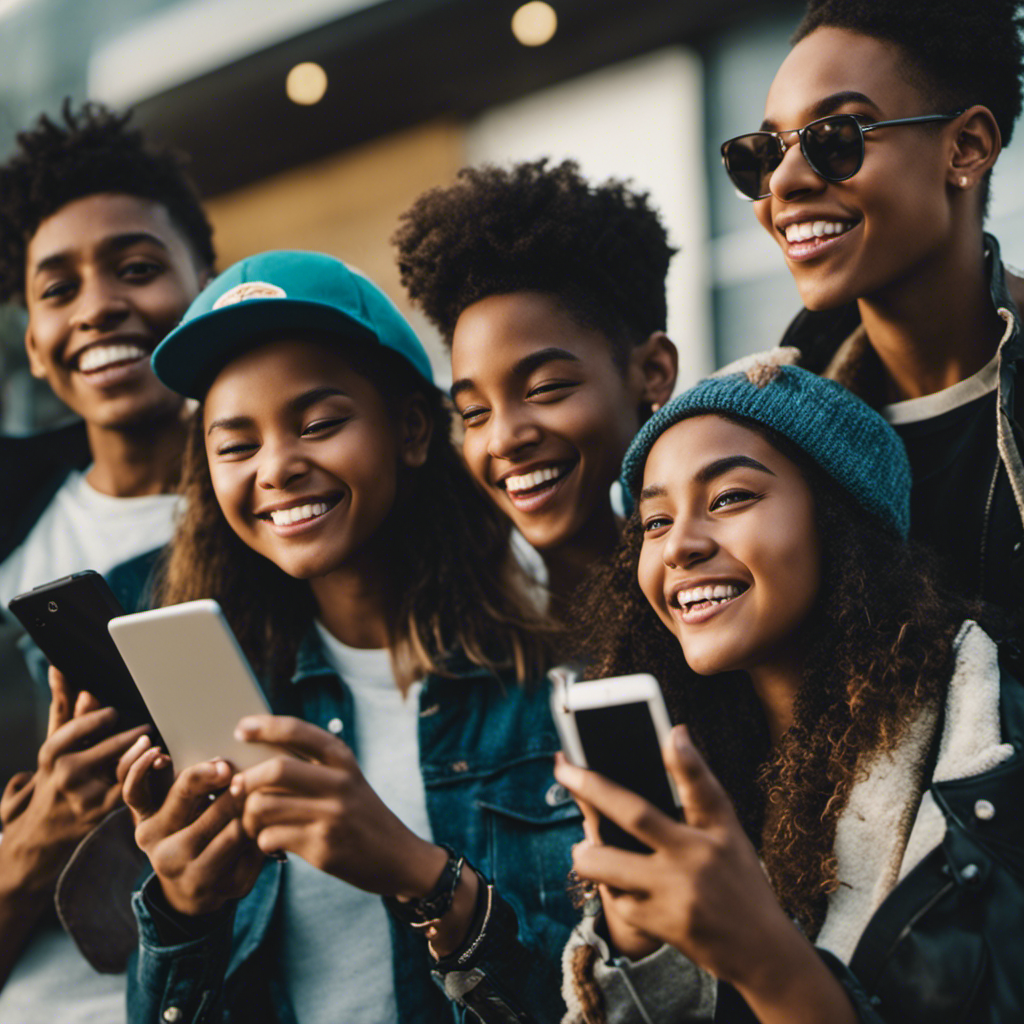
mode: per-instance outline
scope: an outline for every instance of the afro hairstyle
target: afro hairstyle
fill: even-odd
[[[184,159],[178,153],[149,145],[138,128],[129,127],[130,113],[116,114],[98,103],[85,103],[77,112],[66,98],[58,120],[42,115],[33,127],[18,134],[16,151],[0,168],[0,301],[25,300],[25,252],[40,223],[73,200],[103,193],[125,194],[160,203],[189,245],[198,265],[211,269],[216,261],[211,229],[196,188],[186,172]]]
[[[594,187],[581,175],[577,163],[569,160],[550,167],[547,158],[503,168],[491,165],[462,168],[452,186],[428,191],[403,215],[393,241],[398,250],[398,267],[410,297],[439,329],[449,347],[458,317],[469,305],[492,295],[532,291],[553,295],[567,314],[582,326],[599,331],[609,339],[617,366],[625,367],[631,348],[667,325],[665,278],[674,249],[648,196],[614,179]]]
[[[975,104],[987,106],[998,124],[1004,147],[1009,142],[1022,107],[1021,80],[1024,52],[1020,33],[1024,25],[1018,0],[810,0],[804,17],[793,37],[794,45],[819,27],[842,28],[896,44],[903,51],[912,79],[920,80],[926,92],[930,92],[939,112],[963,109]]]

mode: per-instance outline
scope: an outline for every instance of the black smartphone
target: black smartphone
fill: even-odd
[[[64,674],[75,696],[82,689],[92,694],[104,705],[113,707],[119,712],[118,728],[123,729],[142,724],[153,725],[148,710],[107,628],[108,621],[126,613],[103,577],[95,571],[87,570],[39,586],[12,599],[8,607],[51,663]]]
[[[597,771],[618,784],[639,794],[670,817],[679,818],[679,801],[674,782],[667,772],[662,759],[661,746],[672,728],[660,688],[654,677],[646,674],[558,685],[557,676],[552,694],[552,710],[565,755],[571,763]],[[602,842],[636,852],[650,853],[649,847],[602,815],[598,829]]]

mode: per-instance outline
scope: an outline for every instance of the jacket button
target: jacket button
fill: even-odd
[[[327,730],[334,735],[339,735],[343,732],[344,724],[342,720],[338,717],[333,717],[327,724]]]
[[[453,762],[450,766],[451,771],[458,773],[462,773],[468,770],[469,766],[468,762],[463,760]]]
[[[548,806],[553,807],[559,806],[567,802],[570,798],[569,791],[559,783],[556,782],[549,787],[545,795],[545,802]]]
[[[183,1014],[180,1008],[172,1006],[165,1009],[162,1014],[163,1020],[169,1024],[174,1024],[182,1019]]]
[[[974,815],[980,820],[987,821],[992,819],[995,815],[995,807],[991,802],[985,799],[979,799],[974,806]]]
[[[970,884],[975,882],[979,879],[980,873],[979,867],[973,863],[969,863],[960,872],[960,876],[963,881]]]

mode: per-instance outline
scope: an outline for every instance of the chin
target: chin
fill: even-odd
[[[813,312],[824,312],[842,307],[856,300],[858,294],[851,294],[846,290],[840,292],[832,288],[808,287],[801,287],[797,280],[798,291],[802,302],[806,309]]]

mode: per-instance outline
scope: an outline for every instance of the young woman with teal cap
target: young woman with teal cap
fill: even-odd
[[[155,603],[218,599],[278,713],[241,721],[238,735],[290,750],[238,774],[224,761],[182,766],[162,800],[150,796],[167,756],[143,738],[119,766],[139,842],[155,872],[134,897],[142,942],[128,997],[132,1020],[228,1020],[434,1022],[442,1019],[551,1020],[561,1012],[557,959],[574,917],[564,887],[571,843],[579,836],[578,810],[552,777],[555,737],[542,679],[546,632],[521,588],[503,524],[468,478],[449,439],[450,416],[419,340],[382,292],[336,259],[311,253],[271,252],[242,261],[211,283],[154,355],[154,369],[168,387],[200,400],[182,472],[187,508],[156,584]]]
[[[1024,904],[1024,842],[1016,809],[1024,792],[1024,695],[1009,651],[1001,651],[974,619],[980,610],[940,589],[926,557],[907,543],[911,473],[902,444],[882,418],[841,386],[800,368],[767,364],[702,382],[670,402],[642,428],[623,461],[623,487],[637,504],[615,561],[596,582],[583,611],[595,678],[648,670],[659,678],[676,726],[663,752],[683,804],[677,821],[598,775],[562,762],[555,775],[581,801],[589,839],[574,852],[575,871],[600,890],[565,953],[568,1021],[872,1022],[1007,1021],[1024,1013],[1024,942],[1019,924]],[[606,814],[653,849],[646,856],[598,844],[595,813]]]

